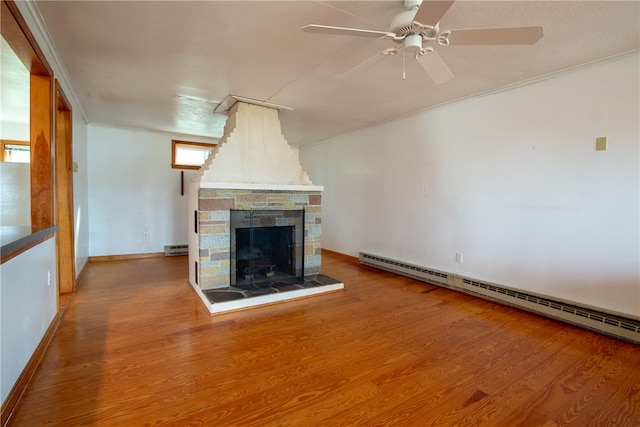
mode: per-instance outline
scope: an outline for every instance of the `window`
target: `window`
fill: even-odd
[[[5,162],[24,163],[30,163],[30,146],[28,141],[14,141],[0,140],[1,156],[2,156],[0,160]]]
[[[180,169],[199,169],[206,160],[210,151],[217,145],[212,143],[193,142],[176,140],[172,140],[172,167]]]

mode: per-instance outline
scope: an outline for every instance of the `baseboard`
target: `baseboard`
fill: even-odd
[[[76,278],[76,283],[73,293],[74,295],[82,285],[82,283],[87,273],[90,262],[91,262],[89,257],[87,259],[79,273]]]
[[[79,285],[83,280],[88,270],[89,262],[90,264],[90,260],[88,257],[87,260],[84,264],[79,274],[77,275],[76,280],[76,289],[77,289]]]
[[[46,352],[51,341],[60,323],[60,317],[57,313],[34,352],[5,400],[2,404],[0,411],[0,426],[6,426],[12,414],[29,383],[39,366],[43,357]]]
[[[165,257],[164,252],[155,252],[153,253],[127,254],[119,255],[89,256],[89,262],[104,262],[121,261],[139,259],[157,258],[161,257]]]
[[[360,253],[360,264],[387,271],[451,289],[507,305],[567,323],[622,340],[640,344],[640,319],[600,308],[561,299],[503,285],[466,277],[367,253]]]

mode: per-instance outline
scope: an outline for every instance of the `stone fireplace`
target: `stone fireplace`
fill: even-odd
[[[277,109],[238,101],[230,110],[224,136],[190,184],[189,195],[190,222],[189,227],[189,277],[191,284],[212,313],[297,298],[342,289],[343,284],[321,274],[321,195],[323,188],[312,184],[281,133]]]

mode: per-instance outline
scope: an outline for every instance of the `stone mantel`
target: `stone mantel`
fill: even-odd
[[[271,191],[294,192],[321,192],[325,189],[323,186],[311,185],[301,185],[279,184],[265,184],[243,183],[229,183],[207,182],[198,182],[198,187],[202,189],[219,189],[242,190],[264,190]]]

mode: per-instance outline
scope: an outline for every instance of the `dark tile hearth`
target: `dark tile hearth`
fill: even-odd
[[[204,291],[206,295],[210,302],[214,303],[218,302],[226,302],[235,300],[245,298],[245,296],[242,291],[235,291],[228,288],[220,288],[222,289],[208,290]]]
[[[274,283],[271,287],[276,289],[277,291],[281,292],[285,292],[291,290],[300,289],[300,286],[295,284],[279,283]]]
[[[213,304],[260,296],[275,293],[279,293],[303,289],[314,288],[342,283],[326,275],[319,274],[313,276],[307,277],[303,283],[289,283],[279,280],[275,280],[272,282],[264,281],[254,285],[242,285],[242,287],[233,286],[206,290],[203,291],[209,301]]]

